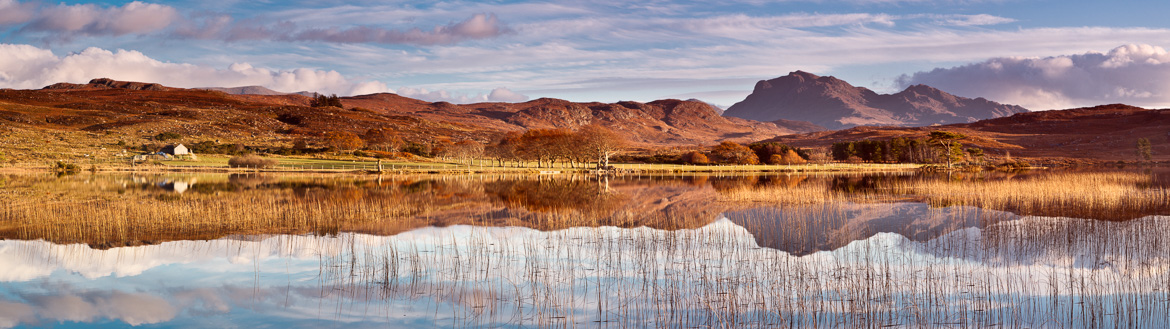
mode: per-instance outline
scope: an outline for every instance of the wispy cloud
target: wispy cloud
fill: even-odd
[[[1081,54],[1044,57],[998,57],[977,63],[916,73],[900,77],[897,82],[903,86],[922,83],[965,96],[981,96],[996,100],[1018,104],[1034,110],[1056,109],[1112,103],[1125,103],[1142,106],[1170,106],[1170,53],[1158,46],[1131,44],[1115,48],[1107,53],[1091,52]]]
[[[274,20],[265,16],[251,17],[240,20],[226,14],[183,12],[172,6],[135,1],[121,6],[102,6],[91,4],[40,6],[31,2],[23,3],[13,0],[0,0],[0,25],[23,25],[17,32],[45,35],[46,40],[67,40],[80,36],[152,35],[161,38],[171,37],[234,42],[239,41],[358,43],[417,45],[437,45],[492,38],[511,32],[494,13],[476,13],[462,20],[426,28],[415,27],[395,28],[374,24],[356,25],[352,22],[333,20],[331,25],[296,23],[304,17],[281,20]]]
[[[204,17],[181,25],[174,31],[174,35],[186,38],[223,40],[231,42],[246,41],[303,41],[337,43],[358,43],[428,45],[454,44],[463,41],[494,38],[510,31],[494,14],[480,13],[461,21],[439,26],[426,30],[415,28],[404,30],[398,30],[372,26],[343,27],[337,26],[322,28],[314,27],[304,28],[290,20],[267,24],[254,20],[235,22],[229,16],[223,15]]]
[[[509,31],[503,26],[495,14],[476,14],[462,21],[436,27],[430,30],[413,29],[402,31],[366,26],[346,28],[335,27],[329,28],[314,28],[278,35],[274,39],[283,40],[336,42],[341,43],[367,43],[433,45],[438,44],[452,44],[460,41],[493,38]]]
[[[59,36],[70,36],[74,34],[89,35],[107,35],[144,34],[158,31],[170,26],[171,22],[178,18],[178,11],[173,7],[157,4],[151,4],[135,1],[119,7],[111,7],[105,8],[91,4],[69,5],[59,5],[42,8],[36,16],[24,29],[34,31],[52,32]]]

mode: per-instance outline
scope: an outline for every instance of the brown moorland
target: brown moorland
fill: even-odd
[[[1135,143],[1140,137],[1150,140],[1155,161],[1170,161],[1170,110],[1150,110],[1118,104],[1067,110],[1020,113],[1007,117],[962,124],[921,127],[856,127],[842,130],[792,134],[821,128],[812,124],[791,121],[763,122],[722,116],[718,109],[698,100],[661,100],[652,102],[582,103],[546,98],[520,103],[484,103],[460,105],[443,102],[427,102],[391,94],[375,94],[341,98],[342,107],[310,107],[311,98],[298,94],[264,95],[235,95],[213,90],[173,88],[147,83],[95,79],[88,84],[56,84],[41,90],[0,90],[0,153],[0,161],[33,161],[88,157],[116,144],[135,146],[162,132],[183,135],[185,143],[210,140],[251,145],[290,145],[298,139],[315,138],[329,131],[345,131],[360,134],[377,127],[393,130],[404,140],[423,142],[438,139],[488,141],[504,132],[540,128],[572,129],[596,122],[613,128],[640,148],[713,145],[725,139],[740,142],[775,141],[806,148],[824,148],[838,141],[880,140],[898,137],[923,138],[932,130],[948,130],[968,135],[963,144],[980,147],[993,159],[1009,155],[1049,164],[1126,160],[1137,160]]]
[[[994,158],[1010,157],[1035,159],[1048,164],[1065,164],[1077,162],[1122,161],[1138,161],[1136,146],[1138,138],[1145,138],[1151,141],[1153,161],[1170,161],[1170,109],[1152,110],[1120,104],[1075,109],[1020,113],[1007,117],[984,120],[972,123],[922,127],[856,127],[848,129],[782,136],[768,140],[800,147],[825,148],[835,142],[869,140],[887,140],[898,137],[909,138],[926,138],[931,131],[942,130],[960,133],[969,137],[961,141],[964,145],[977,146]]]

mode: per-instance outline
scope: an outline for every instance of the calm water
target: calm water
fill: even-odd
[[[848,194],[880,192],[888,183],[955,178],[902,175],[868,176],[678,177],[629,177],[604,180],[585,177],[292,177],[191,175],[9,176],[0,181],[11,205],[0,218],[0,327],[629,327],[988,327],[1033,328],[1119,327],[1170,327],[1170,219],[1161,208],[1129,220],[1046,217],[961,205],[931,207],[921,195],[891,195],[880,198],[780,204],[737,200],[727,196],[741,189],[795,192],[812,185]],[[186,216],[211,214],[232,225],[214,226]],[[1026,175],[989,175],[970,180],[1029,179]],[[1142,188],[1160,188],[1156,177]]]

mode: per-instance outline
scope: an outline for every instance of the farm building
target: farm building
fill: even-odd
[[[188,148],[181,144],[176,144],[174,145],[168,145],[164,147],[160,150],[160,153],[168,154],[173,156],[184,155],[190,154]]]

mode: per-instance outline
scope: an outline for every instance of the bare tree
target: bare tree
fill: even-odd
[[[484,154],[484,145],[474,140],[462,140],[451,146],[451,155],[460,161],[470,165],[472,160],[478,158]]]
[[[521,137],[521,142],[520,153],[527,159],[537,161],[539,167],[543,167],[546,163],[551,167],[557,160],[567,158],[568,150],[573,147],[571,138],[572,134],[570,131],[563,129],[532,129],[525,132]]]
[[[370,148],[382,151],[391,152],[398,152],[406,143],[392,130],[384,128],[374,128],[368,130],[362,137],[362,138]]]
[[[608,167],[609,163],[610,157],[621,152],[627,147],[628,143],[624,137],[608,128],[596,123],[581,127],[575,134],[575,146],[587,151],[590,156],[595,158],[598,168]]]
[[[490,157],[496,159],[498,165],[502,167],[506,166],[506,162],[510,161],[518,163],[521,159],[522,138],[523,134],[519,132],[513,131],[506,133],[498,138],[492,143],[485,147],[485,154]]]

